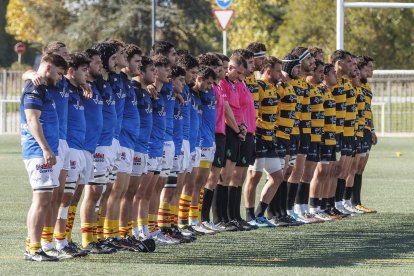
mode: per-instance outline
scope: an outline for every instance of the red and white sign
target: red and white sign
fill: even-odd
[[[223,31],[227,31],[226,30],[229,24],[235,13],[233,9],[228,9],[226,10],[213,10],[213,14],[217,20],[220,26]]]
[[[18,54],[22,54],[26,51],[26,47],[24,43],[20,42],[16,44],[14,48],[15,52]]]

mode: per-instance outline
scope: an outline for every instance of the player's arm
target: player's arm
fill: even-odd
[[[47,164],[52,166],[56,164],[56,157],[54,153],[50,148],[49,144],[48,144],[44,135],[42,127],[39,120],[41,113],[41,111],[36,109],[25,109],[24,111],[26,116],[28,127],[31,133],[41,148],[43,152],[43,156]]]
[[[84,84],[79,86],[82,88],[83,92],[83,97],[87,99],[91,99],[93,95],[93,93],[91,87],[88,83]]]
[[[232,110],[228,102],[226,101],[224,102],[225,120],[226,124],[236,133],[237,133],[239,138],[242,139],[243,139],[244,136],[238,126],[236,121]]]
[[[46,80],[38,74],[37,73],[37,72],[33,70],[29,70],[24,73],[23,73],[22,77],[23,81],[30,80],[32,81],[35,86],[44,85],[46,85]]]

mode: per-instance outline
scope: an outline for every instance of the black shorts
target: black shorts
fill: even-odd
[[[225,166],[226,160],[225,147],[226,149],[226,136],[223,134],[215,134],[215,144],[216,148],[214,158],[212,165],[218,168],[222,168]]]
[[[344,136],[343,139],[342,146],[341,155],[352,156],[355,154],[355,137],[353,136]]]
[[[233,162],[237,162],[239,154],[240,148],[240,144],[241,142],[234,131],[228,126],[226,124],[226,151],[225,149],[226,156],[226,160],[229,160]]]
[[[311,142],[309,145],[309,149],[306,158],[307,161],[318,162],[319,162],[321,158],[320,157],[321,151],[320,146],[320,142]]]
[[[290,135],[289,153],[290,156],[296,156],[298,154],[299,148],[300,138],[299,140],[299,135]]]
[[[240,145],[239,156],[237,161],[236,166],[243,167],[248,167],[249,165],[253,165],[255,160],[255,138],[253,134],[249,133],[247,133],[245,140],[246,141],[242,141]]]
[[[341,152],[342,152],[343,135],[343,134],[344,133],[340,133],[336,134],[336,152],[340,153]]]
[[[336,161],[336,146],[334,145],[321,145],[320,150],[320,162],[329,162]]]
[[[356,154],[359,154],[364,153],[362,147],[362,145],[363,137],[356,137],[355,144],[355,150]]]
[[[311,137],[310,139],[310,134],[305,133],[301,133],[300,136],[299,150],[298,153],[301,154],[308,154],[310,143]]]
[[[256,142],[255,146],[256,150],[256,158],[277,158],[276,149],[273,141],[264,140],[256,136]]]
[[[285,158],[289,153],[290,142],[289,140],[278,137],[276,137],[275,146],[277,158]]]
[[[372,144],[372,134],[370,130],[364,129],[364,136],[362,142],[362,149],[363,153],[369,152],[371,150]]]

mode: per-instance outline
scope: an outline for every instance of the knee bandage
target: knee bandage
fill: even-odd
[[[66,220],[68,216],[68,208],[70,207],[60,207],[58,211],[57,219],[64,219]]]

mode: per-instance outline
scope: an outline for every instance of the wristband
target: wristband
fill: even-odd
[[[375,133],[375,129],[373,128],[371,128],[371,132]]]

